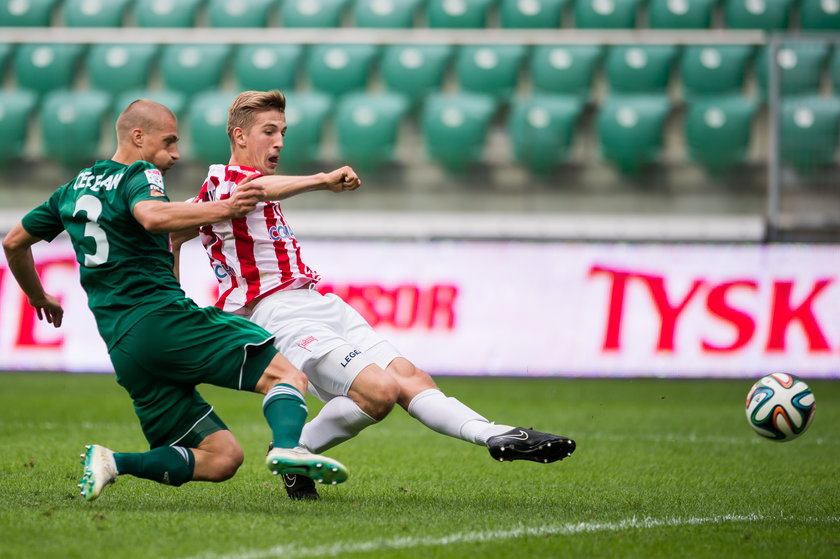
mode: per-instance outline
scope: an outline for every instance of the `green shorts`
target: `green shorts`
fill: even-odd
[[[278,352],[272,345],[272,336],[262,328],[247,320],[212,307],[201,308],[189,299],[184,299],[151,313],[139,321],[114,345],[110,352],[118,383],[125,388],[131,397],[144,434],[152,448],[176,444],[194,447],[208,434],[227,428],[194,387],[204,383],[239,390],[252,391],[269,363]]]

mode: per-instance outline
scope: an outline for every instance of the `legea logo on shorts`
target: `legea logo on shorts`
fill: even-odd
[[[343,368],[347,366],[353,358],[359,355],[361,355],[362,352],[359,350],[354,350],[348,354],[344,359],[344,361],[340,364]]]

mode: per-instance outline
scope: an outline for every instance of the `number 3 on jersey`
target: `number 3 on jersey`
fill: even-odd
[[[97,222],[102,210],[102,205],[100,200],[94,196],[90,195],[83,195],[76,202],[73,215],[74,217],[82,211],[86,212],[87,220],[84,231],[84,236],[94,239],[95,245],[95,250],[93,254],[85,254],[84,265],[88,267],[96,267],[106,262],[109,254],[109,247],[108,240],[106,235]]]

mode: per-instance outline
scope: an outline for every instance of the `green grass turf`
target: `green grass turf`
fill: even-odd
[[[802,438],[785,444],[762,440],[747,426],[743,406],[751,382],[726,380],[438,379],[442,388],[494,420],[566,434],[578,440],[578,451],[568,460],[547,466],[528,462],[499,463],[491,460],[485,449],[430,432],[400,410],[352,441],[328,452],[351,468],[351,478],[342,486],[321,488],[320,502],[292,502],[262,463],[269,432],[262,418],[259,396],[206,387],[201,390],[238,437],[246,451],[246,461],[234,479],[221,484],[191,483],[177,489],[125,476],[93,503],[81,501],[75,487],[81,468],[77,458],[85,443],[96,442],[125,452],[146,450],[128,398],[110,375],[0,374],[0,557],[241,558],[284,557],[633,557],[656,558],[691,557],[839,557],[840,549],[840,382],[812,381],[818,409],[814,423]],[[311,414],[320,406],[311,400]]]

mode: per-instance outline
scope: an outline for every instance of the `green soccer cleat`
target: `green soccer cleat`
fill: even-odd
[[[99,445],[87,445],[85,454],[81,455],[83,467],[83,475],[78,485],[81,495],[85,500],[92,501],[99,497],[105,487],[115,482],[118,474],[112,450]]]
[[[266,463],[270,471],[276,475],[283,474],[296,474],[305,476],[319,483],[324,483],[334,485],[344,482],[349,476],[346,467],[336,460],[320,455],[314,454],[301,447],[293,448],[272,448],[266,456]]]

